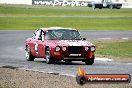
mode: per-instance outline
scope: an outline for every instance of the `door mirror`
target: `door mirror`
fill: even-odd
[[[44,33],[42,31],[42,37],[41,35],[42,39],[42,42],[44,42]]]

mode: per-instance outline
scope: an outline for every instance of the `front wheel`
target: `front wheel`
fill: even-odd
[[[29,61],[34,61],[35,58],[31,53],[30,49],[27,47],[26,50],[26,60]]]
[[[116,9],[120,9],[122,7],[116,7]]]
[[[46,62],[47,64],[51,64],[54,63],[54,60],[50,52],[50,49],[48,47],[46,50]]]
[[[94,62],[94,55],[93,57],[87,60],[86,58],[85,63],[87,65],[92,65]]]

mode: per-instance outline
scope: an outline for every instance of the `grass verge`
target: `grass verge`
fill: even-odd
[[[30,16],[28,17],[33,16],[113,16],[128,17],[132,17],[132,10],[130,9],[119,9],[121,10],[113,9],[114,10],[108,9],[101,9],[101,10],[99,9],[93,10],[87,7],[69,7],[53,6],[43,6],[42,4],[41,8],[38,4],[38,6],[33,5],[29,6],[31,5],[27,6],[29,5],[22,6],[24,5],[0,5],[0,16]]]
[[[0,20],[0,29],[29,29],[27,30],[31,29],[35,29],[43,27],[49,27],[56,26],[65,27],[69,27],[78,29],[87,30],[101,30],[99,29],[104,30],[131,30],[132,28],[132,24],[131,26],[132,20],[129,18],[117,18],[113,19],[109,18],[85,18],[73,17],[75,18],[69,17],[64,18],[62,17],[1,17]],[[124,26],[121,26],[122,25]]]
[[[112,58],[113,58],[118,61],[119,60],[125,62],[123,61],[127,62],[131,61],[132,63],[132,40],[128,40],[130,41],[118,41],[114,42],[113,40],[113,42],[109,41],[110,42],[106,41],[108,42],[104,41],[106,42],[98,41],[96,41],[95,44],[97,47],[96,54],[99,56],[106,56]]]
[[[14,5],[0,5],[0,29],[3,30],[8,29],[6,30],[14,29],[18,29],[16,30],[23,29],[36,29],[42,27],[60,26],[63,27],[70,27],[82,30],[132,30],[132,10],[130,9],[122,9],[118,10],[114,9],[112,10],[108,9],[104,9],[100,10],[99,9],[95,10],[90,9],[87,7],[54,7],[54,8],[51,6],[48,7],[44,6],[39,7],[37,6],[32,6]]]

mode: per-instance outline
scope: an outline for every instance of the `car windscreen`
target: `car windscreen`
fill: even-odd
[[[69,30],[63,29],[59,29],[57,30],[48,30],[46,33],[46,39],[49,40],[81,40],[81,38],[80,33],[76,30]]]

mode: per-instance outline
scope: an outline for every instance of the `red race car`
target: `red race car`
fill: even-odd
[[[32,37],[27,39],[25,43],[25,45],[26,57],[27,61],[34,61],[35,58],[45,58],[47,64],[51,64],[55,62],[56,61],[60,61],[62,60],[66,62],[78,61],[82,61],[86,63],[88,65],[92,65],[94,62],[94,58],[95,58],[94,54],[95,50],[95,45],[89,42],[87,42],[85,38],[81,38],[80,33],[79,34],[78,30],[70,28],[52,27],[48,28],[41,28],[36,30]]]

